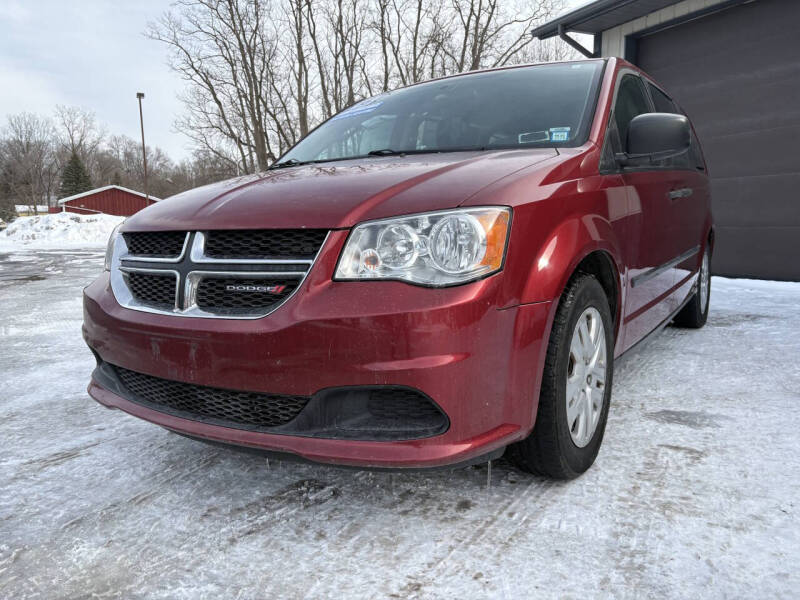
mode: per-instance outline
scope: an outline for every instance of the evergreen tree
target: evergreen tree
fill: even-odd
[[[62,198],[88,191],[92,189],[92,184],[88,173],[80,158],[77,153],[73,151],[62,173],[60,192],[58,197]]]

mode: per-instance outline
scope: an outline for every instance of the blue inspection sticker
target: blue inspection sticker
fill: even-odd
[[[377,97],[364,100],[341,112],[330,119],[332,121],[367,114],[377,109],[384,103],[380,96],[379,96]]]
[[[558,142],[561,141],[568,141],[571,127],[556,127],[549,129],[550,135],[550,140]]]

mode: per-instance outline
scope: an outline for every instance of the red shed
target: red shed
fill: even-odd
[[[111,215],[130,216],[148,205],[147,197],[143,193],[115,185],[110,185],[61,199],[58,203],[60,208],[58,212],[62,210],[82,214],[103,213]],[[161,200],[150,195],[150,204]]]

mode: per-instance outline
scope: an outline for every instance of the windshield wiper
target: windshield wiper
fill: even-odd
[[[363,155],[348,156],[315,160],[307,160],[303,161],[293,158],[272,164],[267,170],[279,169],[283,168],[306,165],[355,160],[370,157],[395,156],[399,156],[423,154],[435,154],[451,152],[470,152],[487,150],[486,146],[477,148],[412,149],[408,150],[395,150],[388,148],[373,150]]]
[[[367,156],[386,156],[399,155],[403,155],[407,153],[407,151],[398,151],[387,148],[381,149],[373,150],[367,153]]]
[[[366,156],[399,156],[425,154],[436,154],[454,152],[470,152],[485,151],[490,148],[484,147],[471,147],[469,148],[432,148],[422,149],[394,150],[389,148],[374,150],[369,152],[365,155],[361,156],[355,156],[350,158],[362,158]]]
[[[278,169],[283,168],[304,165],[311,161],[301,161],[295,158],[291,158],[281,162],[275,163],[268,168],[268,170]]]

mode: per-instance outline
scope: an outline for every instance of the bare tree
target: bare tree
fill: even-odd
[[[446,37],[446,54],[452,62],[451,69],[455,72],[474,70],[482,68],[502,66],[519,62],[523,55],[521,50],[532,43],[530,31],[534,24],[549,17],[560,4],[552,2],[542,2],[534,3],[509,0],[451,0],[451,11],[457,16],[452,29]]]
[[[37,215],[39,206],[48,205],[54,196],[58,178],[58,168],[55,154],[53,125],[50,120],[31,113],[21,113],[8,117],[6,126],[3,131],[3,140],[0,146],[0,160],[3,166],[3,180],[10,196],[20,204],[27,205]]]
[[[383,79],[385,89],[412,84],[436,76],[447,74],[446,67],[442,62],[444,45],[447,34],[445,23],[447,17],[442,3],[422,0],[377,0],[378,20],[376,28],[380,38],[380,45],[384,68]]]
[[[93,112],[80,107],[72,106],[57,105],[55,110],[56,156],[59,170],[63,169],[70,156],[74,153],[78,156],[90,175],[92,181],[98,181],[102,178],[98,168],[98,153],[105,138],[106,132],[105,128],[98,123]]]
[[[304,135],[309,131],[310,64],[307,58],[307,39],[306,26],[314,27],[315,23],[311,3],[304,0],[288,0],[286,8],[286,17],[288,22],[291,41],[282,55],[286,59],[287,63],[293,65],[291,72],[291,77],[293,85],[290,93],[294,99],[296,107],[297,123],[300,137]],[[290,118],[290,112],[287,105],[283,111],[284,116]],[[272,87],[279,97],[284,94],[283,90]],[[297,136],[291,135],[292,140]]]
[[[332,64],[327,74],[331,84],[336,112],[355,103],[357,99],[371,94],[367,61],[367,55],[371,54],[371,41],[367,36],[369,32],[367,23],[364,17],[368,15],[369,7],[367,0],[338,0],[327,6],[325,13],[327,22],[328,38],[328,47]]]
[[[102,174],[102,183],[106,185],[113,183],[137,190],[143,189],[144,181],[144,170],[140,143],[126,135],[114,135],[109,137],[106,144],[99,153],[97,158]],[[166,197],[181,190],[171,182],[175,168],[174,164],[166,154],[160,148],[147,146],[148,184],[153,196],[160,197]]]
[[[542,45],[531,46],[530,28],[561,6],[562,0],[436,0],[194,0],[178,0],[171,11],[149,27],[148,35],[170,47],[170,64],[189,85],[183,99],[188,112],[177,123],[178,129],[188,135],[198,150],[246,173],[263,169],[320,122],[365,97],[424,80],[469,70],[538,60]]]
[[[183,98],[188,110],[187,117],[178,123],[178,128],[200,146],[216,154],[220,159],[241,163],[246,171],[265,168],[276,157],[269,140],[269,120],[275,120],[270,105],[273,72],[270,67],[276,55],[276,43],[265,26],[272,3],[264,0],[181,0],[175,3],[176,10],[167,14],[158,22],[149,26],[148,34],[151,38],[167,44],[171,50],[170,64],[190,85],[189,93]]]
[[[105,129],[99,125],[93,112],[79,107],[73,106],[56,105],[55,116],[57,135],[59,144],[69,153],[76,152],[86,165],[90,162],[92,155],[97,151],[105,136]]]

